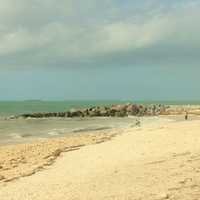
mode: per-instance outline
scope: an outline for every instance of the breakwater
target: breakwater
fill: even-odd
[[[45,112],[29,113],[10,117],[13,118],[20,118],[18,117],[27,118],[39,118],[60,117],[71,117],[69,118],[78,117],[125,117],[130,115],[135,116],[152,116],[161,114],[166,112],[167,107],[163,105],[146,105],[128,104],[124,104],[126,105],[121,105],[101,106],[96,106],[87,108],[79,109],[71,109],[70,111],[62,112]]]

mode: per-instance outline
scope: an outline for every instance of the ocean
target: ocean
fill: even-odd
[[[40,112],[60,112],[69,110],[73,108],[81,108],[95,106],[118,104],[123,104],[131,102],[132,103],[134,102],[140,104],[155,104],[176,105],[200,105],[200,101],[144,101],[118,100],[111,100],[91,101],[47,101],[33,100],[29,100],[27,101],[0,101],[0,116],[8,116],[27,113]]]
[[[0,102],[0,144],[17,143],[22,143],[34,140],[40,138],[59,137],[63,136],[67,134],[75,134],[79,133],[90,132],[95,133],[96,130],[106,130],[114,128],[122,128],[131,127],[135,125],[136,117],[114,118],[110,117],[104,118],[72,118],[58,118],[36,119],[7,119],[8,116],[21,114],[25,113],[40,112],[54,112],[65,111],[69,110],[73,108],[79,108],[103,105],[121,104],[130,102],[132,101],[119,101],[112,101],[58,101],[60,102],[52,101],[4,101]],[[135,103],[148,104],[170,104],[176,105],[180,104],[184,105],[189,104],[200,104],[200,103],[196,102],[174,102],[157,102],[153,101],[139,102],[138,101]]]
[[[103,130],[110,129],[118,127],[126,127],[133,123],[133,119],[127,118],[86,118],[82,119],[76,118],[59,118],[37,119],[8,119],[7,116],[17,115],[25,113],[42,112],[58,112],[67,111],[73,108],[79,108],[95,106],[100,105],[108,105],[122,103],[126,103],[123,101],[58,101],[39,101],[0,101],[0,144],[17,143],[21,143],[34,140],[40,138],[58,137],[63,136],[67,134],[74,134],[88,132],[94,132],[94,134],[96,130]]]
[[[126,103],[128,101],[119,101],[115,100],[105,101],[47,101],[33,100],[29,100],[27,101],[0,101],[0,116],[6,116],[22,114],[26,113],[41,112],[60,112],[67,111],[73,108],[81,108],[95,106],[118,104],[122,103]]]

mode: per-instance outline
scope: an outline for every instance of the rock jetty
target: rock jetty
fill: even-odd
[[[130,115],[135,116],[152,116],[161,114],[165,112],[166,108],[165,106],[161,105],[147,105],[149,106],[144,105],[130,104],[124,104],[126,105],[121,105],[103,106],[99,106],[81,109],[73,109],[69,111],[63,112],[50,112],[44,113],[46,112],[32,113],[19,115],[14,118],[41,118],[60,117],[67,117],[71,118],[76,117],[125,117]]]

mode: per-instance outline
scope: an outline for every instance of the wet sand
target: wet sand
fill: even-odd
[[[39,139],[30,143],[8,145],[0,146],[0,183],[4,182],[8,182],[12,181],[21,177],[28,176],[32,175],[39,171],[43,170],[47,166],[52,165],[55,161],[57,157],[59,157],[61,153],[66,152],[77,150],[82,146],[100,143],[109,140],[115,136],[115,132],[96,131],[95,133],[73,134],[69,135],[65,137],[52,139]]]
[[[195,200],[200,199],[200,120],[177,122],[168,122],[150,125],[143,127],[125,129],[120,131],[114,130],[110,134],[116,135],[118,133],[122,133],[109,140],[112,137],[103,135],[100,141],[93,142],[98,144],[84,146],[75,151],[61,153],[61,154],[52,165],[44,165],[45,170],[42,170],[32,175],[13,180],[9,182],[2,182],[0,185],[0,200],[57,200],[88,200],[92,199],[100,200],[104,199],[109,200],[147,200],[168,199]],[[47,148],[46,143],[42,145],[45,150]],[[42,159],[44,156],[41,151]],[[38,151],[35,156],[38,157]],[[72,149],[77,147],[71,147]]]

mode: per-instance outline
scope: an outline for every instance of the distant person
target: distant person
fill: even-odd
[[[185,120],[188,120],[188,112],[186,112],[185,115]]]

